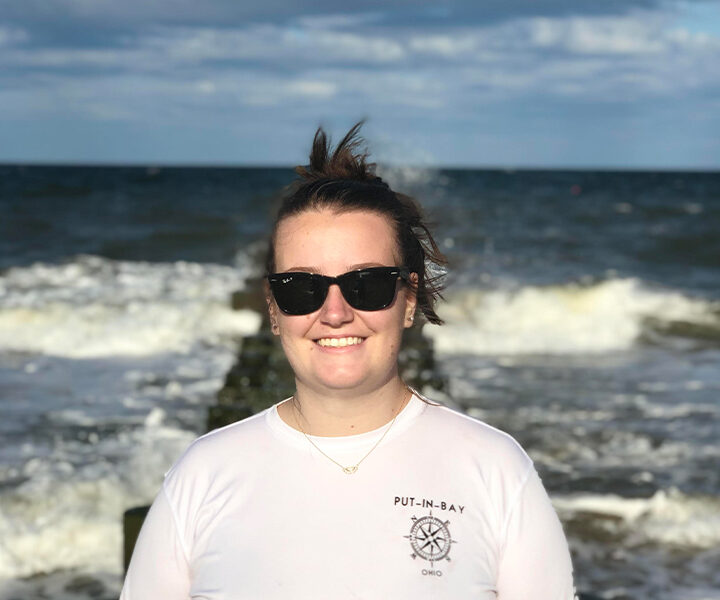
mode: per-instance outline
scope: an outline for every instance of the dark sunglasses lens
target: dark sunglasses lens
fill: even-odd
[[[282,273],[271,276],[269,280],[273,295],[281,311],[290,315],[305,315],[320,309],[327,297],[329,286],[333,283],[338,283],[345,299],[354,309],[366,311],[375,311],[383,309],[391,305],[395,297],[399,271],[391,267],[379,267],[350,272],[335,278],[307,273]]]
[[[327,294],[327,290],[321,278],[307,273],[295,273],[291,274],[284,274],[271,282],[271,288],[275,299],[280,309],[287,314],[294,315],[301,315],[308,314],[317,310],[321,307]]]
[[[386,271],[369,269],[349,273],[341,277],[341,288],[344,296],[350,305],[359,310],[370,311],[380,310],[390,305],[394,301],[396,287],[397,273]]]

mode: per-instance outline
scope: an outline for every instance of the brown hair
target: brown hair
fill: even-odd
[[[333,151],[322,127],[317,129],[314,138],[309,165],[296,167],[295,171],[300,177],[289,186],[284,195],[274,224],[269,246],[266,264],[267,274],[275,271],[275,240],[279,224],[283,219],[311,209],[329,208],[342,212],[361,210],[376,212],[387,217],[394,227],[403,266],[419,277],[414,287],[417,299],[417,306],[428,321],[437,324],[443,323],[433,308],[443,289],[441,267],[447,264],[446,258],[440,251],[429,229],[419,204],[411,197],[394,191],[379,177],[375,175],[375,164],[367,162],[367,151],[359,149],[364,142],[358,133],[363,121],[353,126]]]

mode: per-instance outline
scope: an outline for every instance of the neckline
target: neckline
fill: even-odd
[[[367,432],[345,436],[335,436],[329,437],[308,435],[315,441],[328,451],[339,452],[346,450],[354,450],[377,442],[378,436],[382,435],[389,422]],[[424,411],[427,405],[418,395],[415,390],[411,390],[412,394],[406,405],[397,416],[391,430],[387,434],[380,446],[385,444],[408,428],[414,420],[418,416]],[[308,442],[303,433],[290,426],[279,416],[277,408],[282,402],[278,402],[266,411],[266,421],[272,431],[284,440],[293,444],[304,448],[308,446]]]

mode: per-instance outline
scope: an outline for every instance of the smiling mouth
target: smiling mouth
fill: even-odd
[[[316,340],[317,344],[323,347],[343,347],[357,345],[363,342],[366,339],[362,337],[343,337],[339,338],[320,338]]]

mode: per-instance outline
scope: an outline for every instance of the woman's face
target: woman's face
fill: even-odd
[[[395,300],[389,307],[376,311],[363,311],[352,308],[346,301],[337,285],[331,285],[326,300],[320,309],[307,315],[291,316],[281,312],[272,298],[268,299],[271,317],[278,325],[275,331],[280,337],[286,355],[294,371],[298,383],[318,393],[336,392],[346,390],[361,393],[373,392],[397,375],[397,360],[403,329],[411,325],[416,299],[410,287],[398,283]],[[331,209],[306,211],[283,220],[277,230],[275,246],[276,272],[300,271],[335,276],[357,269],[374,266],[400,266],[400,257],[391,223],[387,218],[375,212],[357,211],[338,213]],[[342,346],[326,345],[335,337]]]

